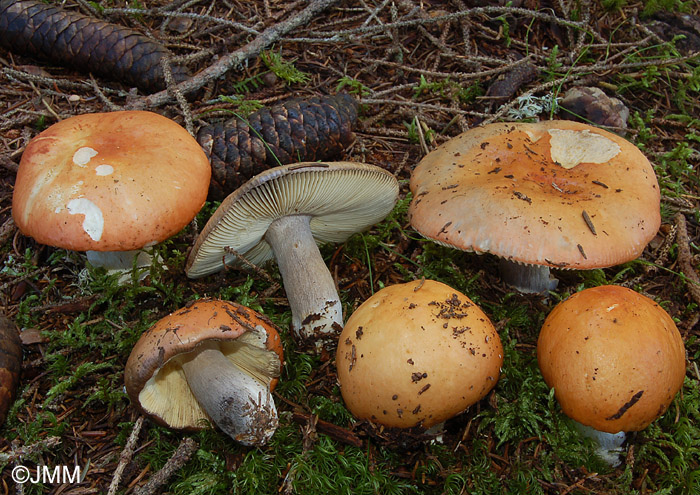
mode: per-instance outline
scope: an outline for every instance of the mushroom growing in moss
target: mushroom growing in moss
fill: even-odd
[[[424,157],[412,173],[410,185],[413,196],[409,209],[410,224],[424,236],[442,244],[477,253],[490,253],[500,257],[501,275],[506,282],[523,292],[539,293],[556,288],[556,282],[550,279],[550,268],[571,269],[588,269],[612,266],[636,259],[660,227],[660,192],[653,168],[637,147],[619,136],[588,125],[569,121],[544,121],[537,123],[498,123],[472,129],[452,139]]]
[[[348,162],[313,163],[280,166],[263,172],[250,180],[226,198],[206,224],[188,258],[186,272],[189,277],[200,277],[222,270],[226,264],[240,263],[238,254],[250,263],[259,264],[273,257],[277,261],[292,312],[292,331],[303,341],[310,341],[318,348],[333,344],[343,325],[342,307],[334,281],[316,244],[331,242],[343,242],[355,233],[365,230],[383,219],[391,212],[398,195],[398,182],[392,174],[378,167],[367,164]]]
[[[685,351],[682,338],[672,318],[654,301],[630,289],[609,285],[586,289],[573,295],[555,307],[546,318],[537,343],[537,354],[539,366],[546,383],[552,388],[564,413],[603,441],[618,444],[625,438],[624,432],[643,430],[665,411],[683,384],[685,373]],[[602,453],[615,459],[615,454]]]
[[[154,245],[176,234],[194,218],[206,200],[211,174],[211,169],[205,154],[195,139],[177,123],[156,113],[143,111],[121,111],[79,115],[61,121],[49,127],[31,140],[21,158],[13,194],[12,209],[14,220],[22,233],[32,237],[39,243],[87,253],[88,260],[95,266],[102,266],[109,270],[131,270],[136,256],[138,265],[149,265],[151,260],[140,250]]]
[[[147,416],[160,424],[177,429],[195,430],[203,428],[208,420],[213,422],[232,438],[245,445],[264,445],[278,426],[278,418],[271,392],[277,383],[283,359],[281,342],[275,325],[265,317],[250,309],[229,301],[215,300],[200,300],[163,318],[142,335],[132,351],[126,365],[125,376],[126,390],[133,404]]]
[[[391,427],[407,428],[419,426],[427,429],[456,415],[481,399],[497,384],[503,359],[503,349],[498,333],[484,312],[463,294],[438,281],[424,280],[389,286],[377,292],[358,307],[349,318],[340,337],[336,357],[339,384],[345,404],[356,417]]]

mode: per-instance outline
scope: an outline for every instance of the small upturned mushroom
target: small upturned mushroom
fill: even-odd
[[[249,263],[260,264],[274,257],[278,265],[292,312],[292,332],[303,341],[310,341],[317,348],[331,345],[342,329],[343,322],[342,307],[334,281],[320,253],[317,244],[332,242],[344,242],[353,234],[367,229],[383,219],[391,212],[398,196],[398,182],[392,174],[378,167],[362,163],[344,162],[314,163],[288,165],[269,169],[257,175],[227,197],[205,225],[188,258],[185,271],[189,277],[196,278],[220,271],[228,264],[241,263],[239,256]]]
[[[410,185],[413,196],[408,212],[411,225],[424,236],[439,243],[468,251],[494,254],[500,258],[501,276],[507,283],[523,292],[539,293],[554,289],[557,281],[550,278],[550,268],[569,269],[590,269],[612,266],[636,259],[660,227],[660,192],[654,171],[650,163],[636,146],[615,134],[581,123],[560,120],[535,123],[499,123],[471,129],[447,142],[424,157],[412,173]]]
[[[207,420],[214,423],[232,438],[245,445],[264,445],[278,426],[277,412],[271,393],[277,383],[283,359],[281,342],[275,325],[265,317],[250,309],[229,301],[217,300],[199,300],[165,317],[144,333],[135,346],[126,364],[125,375],[126,390],[133,404],[155,422],[176,429],[196,430],[205,427]]]
[[[20,377],[22,358],[22,350],[20,337],[16,325],[10,319],[3,315],[0,315],[0,427],[4,423],[8,411],[14,400],[19,383]]]
[[[683,384],[685,373],[685,351],[682,338],[672,318],[654,301],[630,289],[609,285],[586,289],[573,295],[555,307],[546,318],[537,343],[537,354],[539,366],[545,381],[554,391],[555,396],[565,414],[587,428],[582,430],[599,441],[621,446],[626,432],[643,430],[666,410]],[[615,453],[600,452],[604,456],[616,460]]]
[[[503,359],[503,349],[498,333],[484,312],[463,294],[438,281],[423,280],[384,287],[360,305],[349,318],[339,340],[336,358],[338,378],[343,399],[348,409],[357,417],[390,427],[407,428],[418,426],[427,429],[456,415],[481,399],[497,384]]]
[[[176,234],[192,220],[206,201],[211,171],[206,155],[197,142],[186,130],[175,122],[156,113],[143,111],[121,111],[79,115],[61,121],[51,126],[32,139],[23,153],[17,174],[12,203],[13,217],[21,232],[43,244],[87,253],[88,259],[93,265],[118,270],[131,270],[136,256],[140,265],[149,265],[151,260],[139,250],[150,247]]]

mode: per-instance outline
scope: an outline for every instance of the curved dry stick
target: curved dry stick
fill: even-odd
[[[136,86],[147,91],[157,91],[167,87],[160,61],[171,56],[170,52],[161,44],[129,28],[86,16],[80,13],[66,10],[34,0],[0,0],[0,45],[16,54],[46,60]],[[173,78],[178,82],[188,78],[186,68],[178,66],[172,66]]]
[[[684,214],[679,212],[674,219],[677,228],[678,260],[680,271],[686,276],[686,285],[689,293],[696,302],[700,305],[700,278],[693,265],[693,257],[690,250],[690,243],[687,228],[687,224]]]
[[[289,32],[307,23],[322,11],[339,2],[339,0],[313,0],[306,8],[298,14],[268,28],[246,45],[220,58],[217,63],[201,71],[196,75],[177,85],[176,89],[185,94],[198,90],[206,84],[224,75],[228,70],[241,64],[246,60],[255,56]],[[170,101],[173,97],[169,91],[161,91],[159,92],[133,101],[130,106],[131,109],[139,109],[155,107]]]

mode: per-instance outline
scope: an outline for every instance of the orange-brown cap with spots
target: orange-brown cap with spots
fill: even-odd
[[[635,146],[621,137],[594,127],[570,121],[545,121],[538,123],[498,123],[472,129],[452,139],[424,157],[412,174],[410,185],[413,196],[409,216],[412,226],[427,238],[465,250],[490,253],[516,262],[562,268],[586,269],[616,265],[637,258],[660,227],[660,195],[657,180],[651,164]]]
[[[257,378],[273,389],[277,382],[283,358],[281,341],[275,325],[268,318],[250,309],[230,301],[205,299],[195,302],[161,319],[143,334],[133,349],[125,368],[125,383],[127,392],[133,404],[149,417],[160,424],[179,429],[199,429],[208,417],[191,391],[181,367],[181,359],[214,341],[222,353],[234,363],[242,356],[247,360],[246,369],[252,370]]]
[[[682,338],[673,320],[660,306],[650,299],[627,288],[612,285],[590,288],[577,293],[555,307],[545,320],[537,345],[538,362],[545,381],[552,388],[565,414],[582,424],[603,432],[637,431],[645,428],[665,411],[683,384],[685,373],[685,351]]]
[[[356,309],[348,320],[339,339],[336,360],[339,383],[345,404],[354,415],[386,426],[404,428],[419,426],[428,428],[458,414],[485,396],[497,384],[503,359],[503,349],[498,333],[484,312],[463,294],[440,282],[425,280],[389,286],[377,292]]]

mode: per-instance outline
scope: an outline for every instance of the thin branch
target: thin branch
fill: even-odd
[[[173,476],[172,475],[186,464],[197,449],[198,445],[196,441],[189,437],[182,440],[176,450],[166,463],[161,469],[151,476],[145,484],[134,491],[134,495],[152,495]]]
[[[682,213],[678,213],[674,219],[677,230],[678,260],[679,269],[684,275],[686,279],[686,284],[688,291],[696,303],[700,304],[700,278],[693,265],[693,257],[690,250],[690,244],[685,217]]]
[[[54,436],[49,436],[31,444],[18,447],[13,446],[9,452],[4,452],[0,453],[0,463],[7,463],[20,461],[37,453],[41,453],[60,444],[62,440],[58,437]]]
[[[259,36],[260,32],[243,24],[219,18],[209,15],[205,15],[193,13],[179,12],[172,12],[156,11],[149,9],[127,8],[106,8],[103,13],[108,14],[145,15],[151,15],[162,16],[168,18],[186,18],[215,23],[251,34]]]
[[[140,416],[135,423],[125,446],[120,456],[119,461],[108,490],[107,495],[115,495],[121,481],[121,479],[124,470],[131,460],[133,456],[140,431],[144,420],[144,416]]]
[[[256,56],[263,50],[280,39],[285,34],[309,22],[316,16],[340,0],[313,0],[305,9],[298,14],[266,29],[249,43],[221,58],[218,62],[176,86],[177,90],[184,94],[190,93],[199,89],[208,83],[221,77],[231,69],[240,65],[246,60]],[[130,106],[135,109],[155,107],[172,100],[169,90],[164,90],[135,101]]]
[[[363,26],[356,28],[331,32],[318,31],[310,33],[310,36],[325,39],[333,39],[337,41],[346,38],[351,38],[364,35],[371,35],[384,32],[388,29],[422,26],[429,23],[439,23],[480,15],[512,15],[536,19],[584,30],[589,29],[588,25],[582,22],[571,21],[543,12],[522,8],[491,6],[493,7],[479,7],[457,12],[424,19],[422,18],[387,23],[381,26]],[[595,33],[592,33],[601,43],[607,41]]]

